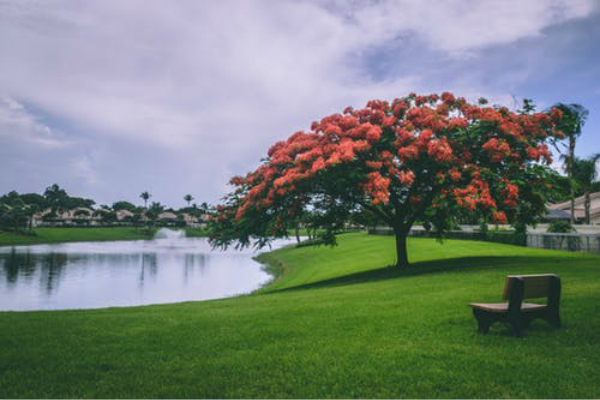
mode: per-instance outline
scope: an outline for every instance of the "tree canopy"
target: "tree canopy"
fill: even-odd
[[[312,222],[328,232],[324,239],[334,244],[333,232],[342,228],[354,212],[367,211],[392,228],[396,234],[398,266],[407,266],[406,237],[415,220],[429,224],[440,234],[447,230],[460,210],[467,210],[497,223],[530,222],[545,211],[545,194],[548,189],[547,176],[554,174],[547,166],[552,160],[546,141],[564,137],[556,127],[563,114],[558,108],[546,113],[534,113],[531,106],[516,113],[505,107],[486,107],[483,99],[476,105],[447,92],[440,95],[420,96],[413,94],[390,101],[371,100],[364,109],[347,108],[342,114],[331,115],[313,123],[309,132],[297,132],[287,139],[273,145],[259,167],[245,176],[232,178],[233,190],[218,207],[212,222],[212,245],[225,247],[234,244],[238,246],[264,246],[274,237],[287,236],[288,222],[306,210],[318,216]]]

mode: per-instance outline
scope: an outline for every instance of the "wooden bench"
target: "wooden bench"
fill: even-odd
[[[478,330],[482,333],[487,333],[492,323],[501,322],[511,327],[517,336],[521,336],[532,320],[536,318],[543,318],[553,326],[560,327],[559,304],[560,300],[561,284],[558,276],[550,274],[544,275],[533,275],[507,276],[503,293],[503,303],[472,303],[468,306],[473,307],[473,313],[478,323]],[[533,299],[547,297],[547,304],[527,303],[523,301],[527,299]]]

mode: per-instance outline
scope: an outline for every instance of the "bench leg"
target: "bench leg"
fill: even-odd
[[[512,329],[514,333],[517,337],[522,337],[523,335],[524,329],[529,325],[529,321],[528,320],[524,318],[514,317],[510,318],[510,316],[507,322],[507,323]]]
[[[552,327],[559,328],[561,327],[561,321],[560,317],[557,312],[556,314],[552,315],[551,314],[548,318],[548,321]]]
[[[478,323],[478,332],[480,333],[487,334],[491,325],[494,321],[494,319],[489,316],[488,313],[482,312],[483,311],[477,309],[473,309],[473,313]]]

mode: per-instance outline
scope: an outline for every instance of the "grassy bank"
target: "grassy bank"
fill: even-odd
[[[37,228],[33,230],[34,235],[27,235],[0,231],[0,246],[13,245],[22,245],[66,242],[99,241],[134,240],[151,239],[156,229],[149,230],[130,227],[83,227],[71,228],[62,227],[58,228]],[[205,231],[201,229],[186,229],[187,235],[191,237],[200,237],[206,235]]]
[[[155,306],[83,311],[0,313],[0,398],[9,397],[283,397],[310,397],[545,398],[599,398],[600,336],[600,257],[539,250],[483,242],[449,241],[442,246],[432,239],[410,239],[409,245],[414,267],[406,272],[384,267],[393,263],[393,238],[351,234],[341,236],[339,248],[288,248],[272,252],[268,258],[281,275],[273,285],[258,294],[223,300]],[[489,335],[478,335],[467,302],[499,300],[505,274],[557,272],[563,280],[562,312],[564,327],[556,331],[542,322],[534,322],[522,340],[514,337],[502,326],[494,326]]]

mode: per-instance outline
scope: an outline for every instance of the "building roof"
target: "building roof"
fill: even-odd
[[[562,210],[557,210],[551,209],[547,211],[549,212],[544,217],[548,220],[569,220],[570,218],[570,213],[566,211]]]
[[[166,211],[159,214],[158,217],[159,220],[166,220],[164,219],[171,220],[175,220],[178,218],[177,215],[172,212],[168,211]]]
[[[596,192],[594,193],[590,193],[591,208],[600,207],[600,192]],[[570,210],[570,206],[571,202],[569,199],[568,201],[556,204],[550,204],[548,207],[551,209],[555,209]],[[584,209],[585,196],[580,196],[575,199],[575,209]]]

